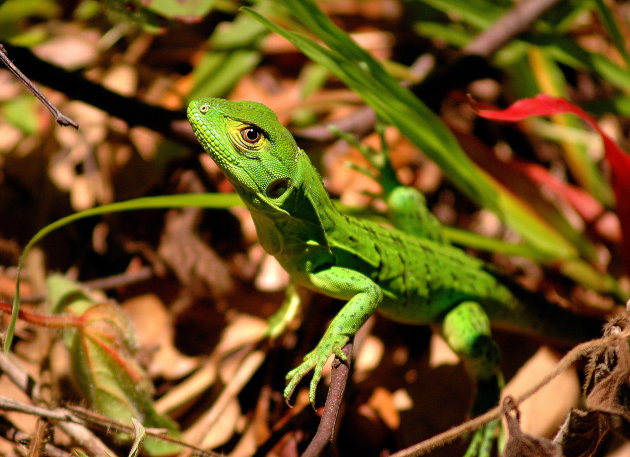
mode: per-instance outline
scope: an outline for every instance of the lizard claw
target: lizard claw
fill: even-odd
[[[287,383],[283,395],[288,404],[293,393],[298,384],[304,376],[313,369],[313,374],[309,388],[309,402],[314,406],[317,387],[320,380],[322,371],[328,359],[333,354],[345,362],[348,358],[342,350],[343,346],[347,343],[348,337],[339,335],[335,337],[323,338],[314,350],[307,354],[300,365],[287,373],[286,378]]]

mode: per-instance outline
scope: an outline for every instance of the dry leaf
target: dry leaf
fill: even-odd
[[[155,349],[148,370],[149,375],[153,377],[158,375],[168,379],[180,378],[199,365],[198,359],[186,356],[177,350],[173,343],[174,336],[172,318],[162,302],[156,295],[146,294],[135,297],[124,302],[123,307],[134,324],[139,344],[144,348]]]
[[[519,406],[523,419],[521,425],[523,431],[536,436],[550,436],[554,434],[562,423],[567,413],[572,407],[576,407],[580,398],[580,385],[574,368],[563,372],[552,380],[525,402]],[[541,347],[521,368],[504,389],[503,395],[517,397],[530,388],[534,382],[546,376],[558,364],[559,356],[546,347]]]
[[[536,437],[522,432],[520,428],[520,415],[519,410],[515,407],[511,409],[509,405],[514,403],[512,397],[506,397],[503,404],[507,409],[504,415],[510,436],[503,453],[503,457],[562,457],[562,452],[560,446],[548,439]]]
[[[233,288],[233,282],[227,267],[222,259],[199,236],[196,229],[202,211],[197,208],[186,208],[181,210],[170,210],[166,216],[166,223],[162,235],[158,253],[174,272],[179,280],[187,289],[190,296],[205,297],[209,295],[216,297],[224,295]]]

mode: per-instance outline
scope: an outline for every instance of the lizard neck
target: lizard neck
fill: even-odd
[[[254,220],[260,241],[266,251],[273,255],[277,255],[292,246],[302,246],[306,244],[318,244],[328,249],[327,234],[344,220],[330,199],[319,175],[312,165],[306,153],[302,152],[297,158],[297,165],[292,187],[286,197],[278,204],[271,204],[259,198],[243,198],[250,210]]]

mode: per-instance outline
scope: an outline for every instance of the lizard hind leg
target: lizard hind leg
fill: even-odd
[[[500,358],[499,348],[492,338],[491,333],[490,319],[479,303],[472,301],[464,301],[448,312],[443,321],[442,328],[442,333],[449,346],[463,359],[468,371],[475,383],[475,394],[470,414],[474,416],[484,413],[498,404],[500,397],[500,392],[504,382],[499,366]],[[500,424],[498,420],[489,423],[475,432],[465,457],[489,457]]]

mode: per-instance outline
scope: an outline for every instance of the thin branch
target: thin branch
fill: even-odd
[[[71,438],[76,445],[88,450],[88,454],[94,457],[116,457],[116,454],[108,447],[89,429],[83,425],[74,422],[60,421],[57,425],[64,433],[71,437]]]
[[[562,0],[528,0],[519,2],[491,26],[480,34],[462,50],[467,54],[474,54],[486,57],[491,56],[515,37],[529,29],[539,17]]]
[[[346,356],[346,363],[338,358],[334,359],[332,367],[331,382],[328,392],[322,417],[316,433],[301,457],[316,457],[321,455],[333,441],[338,417],[344,394],[350,374],[351,362],[354,352],[358,353],[366,337],[370,333],[375,321],[371,317],[360,329],[354,337],[344,346],[343,351]]]
[[[56,420],[80,422],[76,419],[73,416],[70,412],[64,409],[51,409],[37,406],[26,403],[20,402],[8,397],[0,396],[0,409],[15,411],[37,416]]]
[[[99,427],[133,434],[133,427],[79,407],[49,409],[16,401],[10,398],[0,396],[0,409],[17,411],[59,421],[60,427],[77,442],[85,446],[91,453],[100,457],[106,457],[110,455],[116,455],[89,430],[85,426]],[[26,393],[32,398],[37,398],[38,384],[28,374],[14,363],[8,355],[0,353],[0,372],[4,372],[14,384]],[[147,434],[166,441],[170,441],[195,450],[196,454],[211,457],[216,457],[216,454],[197,448],[177,439],[165,436],[160,430],[147,429]]]
[[[303,407],[296,413],[294,412],[292,416],[278,428],[273,430],[272,434],[261,444],[257,447],[256,452],[250,457],[263,457],[267,456],[276,444],[288,433],[297,430],[305,429],[310,430],[315,426],[317,417],[312,413],[312,409],[309,407]]]
[[[28,48],[5,44],[4,48],[11,53],[13,59],[20,67],[24,71],[32,75],[34,79],[47,86],[64,94],[70,99],[83,101],[127,122],[131,126],[138,125],[147,127],[175,140],[189,144],[196,144],[192,131],[185,120],[185,114],[183,110],[171,110],[142,102],[135,98],[121,95],[85,78],[78,72],[71,72],[43,60],[34,55]]]
[[[557,4],[561,0],[526,0],[518,3],[490,27],[479,35],[462,50],[461,56],[444,68],[435,70],[423,82],[411,88],[415,95],[434,111],[438,111],[442,101],[448,92],[454,89],[464,87],[471,82],[483,78],[499,79],[501,73],[486,60],[515,37],[530,28],[541,15]],[[361,132],[370,131],[376,120],[376,115],[370,107],[364,107],[356,110],[346,117],[335,121],[334,125],[341,130],[350,132],[361,136]],[[339,139],[325,126],[316,126],[294,131],[297,136],[317,141],[330,142]]]
[[[81,285],[89,289],[112,289],[129,285],[144,281],[154,276],[153,268],[146,266],[134,271],[128,271],[113,275],[82,282]],[[30,304],[43,302],[46,298],[46,293],[37,293],[26,296],[20,296],[20,302]]]
[[[83,282],[82,285],[90,289],[112,289],[133,284],[144,281],[153,277],[154,273],[152,267],[146,266],[134,271],[129,271],[105,277]]]
[[[51,113],[54,117],[57,123],[62,126],[71,126],[78,130],[79,124],[64,114],[46,97],[43,94],[27,76],[9,59],[7,49],[0,43],[0,59],[13,74],[30,90]]]
[[[20,412],[63,422],[69,422],[84,425],[88,424],[91,426],[112,431],[122,432],[134,434],[134,427],[111,418],[77,406],[70,406],[67,408],[59,408],[51,409],[37,406],[17,401],[7,397],[0,396],[0,409]],[[147,428],[145,433],[155,438],[177,444],[191,449],[195,451],[196,455],[210,457],[219,457],[220,454],[205,450],[191,445],[181,440],[164,434],[162,429]]]
[[[20,445],[25,445],[31,443],[31,438],[28,434],[21,431],[12,423],[4,417],[0,416],[0,435],[6,439]],[[43,449],[44,455],[52,457],[71,457],[73,455],[49,443],[45,443]]]
[[[376,114],[372,108],[368,106],[364,106],[355,110],[347,116],[337,120],[331,124],[341,131],[351,133],[357,136],[362,137],[371,131],[377,119]],[[319,124],[309,127],[291,130],[293,134],[299,137],[307,139],[315,140],[319,142],[331,142],[339,139],[338,135],[334,134],[328,126],[330,124]]]
[[[59,424],[60,428],[77,443],[81,445],[86,449],[95,457],[108,457],[116,455],[105,444],[88,429],[82,425],[74,423],[61,421]],[[4,354],[0,352],[0,372],[6,374],[13,383],[31,398],[35,398],[39,397],[39,386],[36,381],[16,364],[8,354]],[[44,409],[42,411],[51,411]]]
[[[315,435],[302,455],[302,457],[315,457],[320,456],[333,441],[336,422],[342,401],[350,371],[350,365],[353,349],[353,338],[344,346],[343,351],[347,358],[345,362],[338,358],[334,358],[331,382],[328,392],[323,415]]]
[[[12,382],[30,398],[38,396],[36,381],[25,371],[20,368],[12,359],[12,355],[2,353],[0,350],[0,373],[6,374]]]

